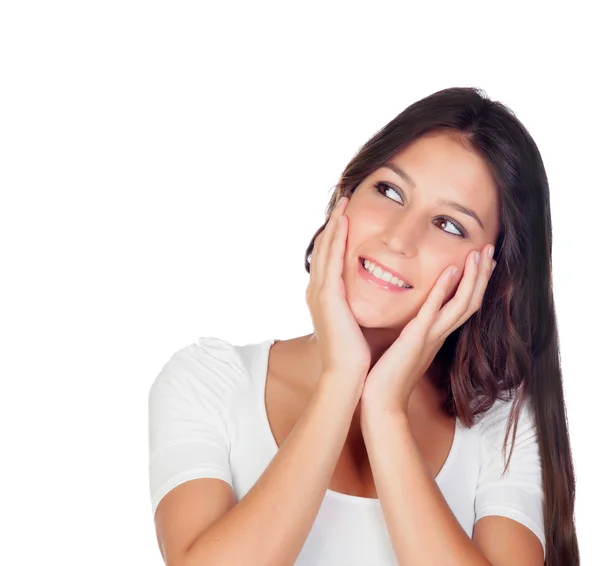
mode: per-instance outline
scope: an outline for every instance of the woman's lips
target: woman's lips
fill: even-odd
[[[406,277],[402,274],[391,268],[385,265],[376,259],[368,256],[364,256],[359,259],[366,259],[371,263],[380,267],[384,271],[386,271],[390,273],[394,276],[403,281],[409,285],[409,287],[413,287],[412,283],[408,281]]]
[[[362,278],[367,282],[371,284],[375,285],[380,288],[392,292],[400,292],[409,291],[413,289],[411,289],[400,287],[390,282],[386,282],[376,277],[370,273],[364,268],[363,263],[363,258],[359,258],[359,273]]]

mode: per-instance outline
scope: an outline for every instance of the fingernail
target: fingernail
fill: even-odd
[[[480,253],[481,252],[477,251],[475,257],[475,261],[478,266],[480,262]]]
[[[494,251],[495,249],[493,245],[489,250],[488,254],[489,258],[493,258]]]

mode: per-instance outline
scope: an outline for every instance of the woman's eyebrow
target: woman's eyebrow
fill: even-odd
[[[400,168],[395,165],[391,163],[385,163],[382,167],[388,168],[410,185],[412,189],[416,188],[416,184],[410,176]]]
[[[438,199],[437,204],[444,206],[448,206],[461,213],[469,216],[476,220],[480,227],[485,231],[484,225],[477,214],[473,210],[466,207],[457,202],[445,199]],[[387,168],[388,168],[405,181],[412,189],[416,188],[416,185],[414,181],[407,173],[397,166],[391,163],[387,163],[381,166]]]

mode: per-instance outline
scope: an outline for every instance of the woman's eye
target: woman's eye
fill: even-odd
[[[385,195],[388,191],[390,191],[395,194],[399,197],[401,198],[399,193],[393,188],[385,183],[381,182],[375,185],[378,192]]]
[[[400,200],[395,202],[403,203],[401,196],[398,191],[385,183],[381,182],[374,185],[377,191],[377,192],[387,197],[388,192],[395,194]],[[443,217],[438,217],[435,221],[441,220],[446,224],[450,224],[455,228],[456,232],[446,232],[446,233],[460,237],[465,238],[465,233],[458,226],[455,222],[447,218]],[[389,200],[395,200],[394,198]]]

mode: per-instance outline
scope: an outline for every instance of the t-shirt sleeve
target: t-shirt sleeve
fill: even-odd
[[[497,400],[480,421],[480,467],[479,478],[475,496],[475,522],[485,516],[496,515],[508,517],[528,527],[539,538],[546,555],[543,510],[542,472],[538,441],[531,398],[524,405],[518,421],[517,432],[510,462],[506,474],[502,476],[505,465],[502,449],[512,401]],[[510,454],[513,430],[511,426],[507,442],[506,457]]]
[[[225,419],[227,404],[240,379],[241,367],[231,345],[221,339],[201,337],[198,341],[176,352],[164,366],[152,384],[148,395],[149,443],[149,482],[153,517],[160,500],[171,490],[186,481],[198,478],[213,478],[220,479],[233,486],[229,460],[230,446]]]

